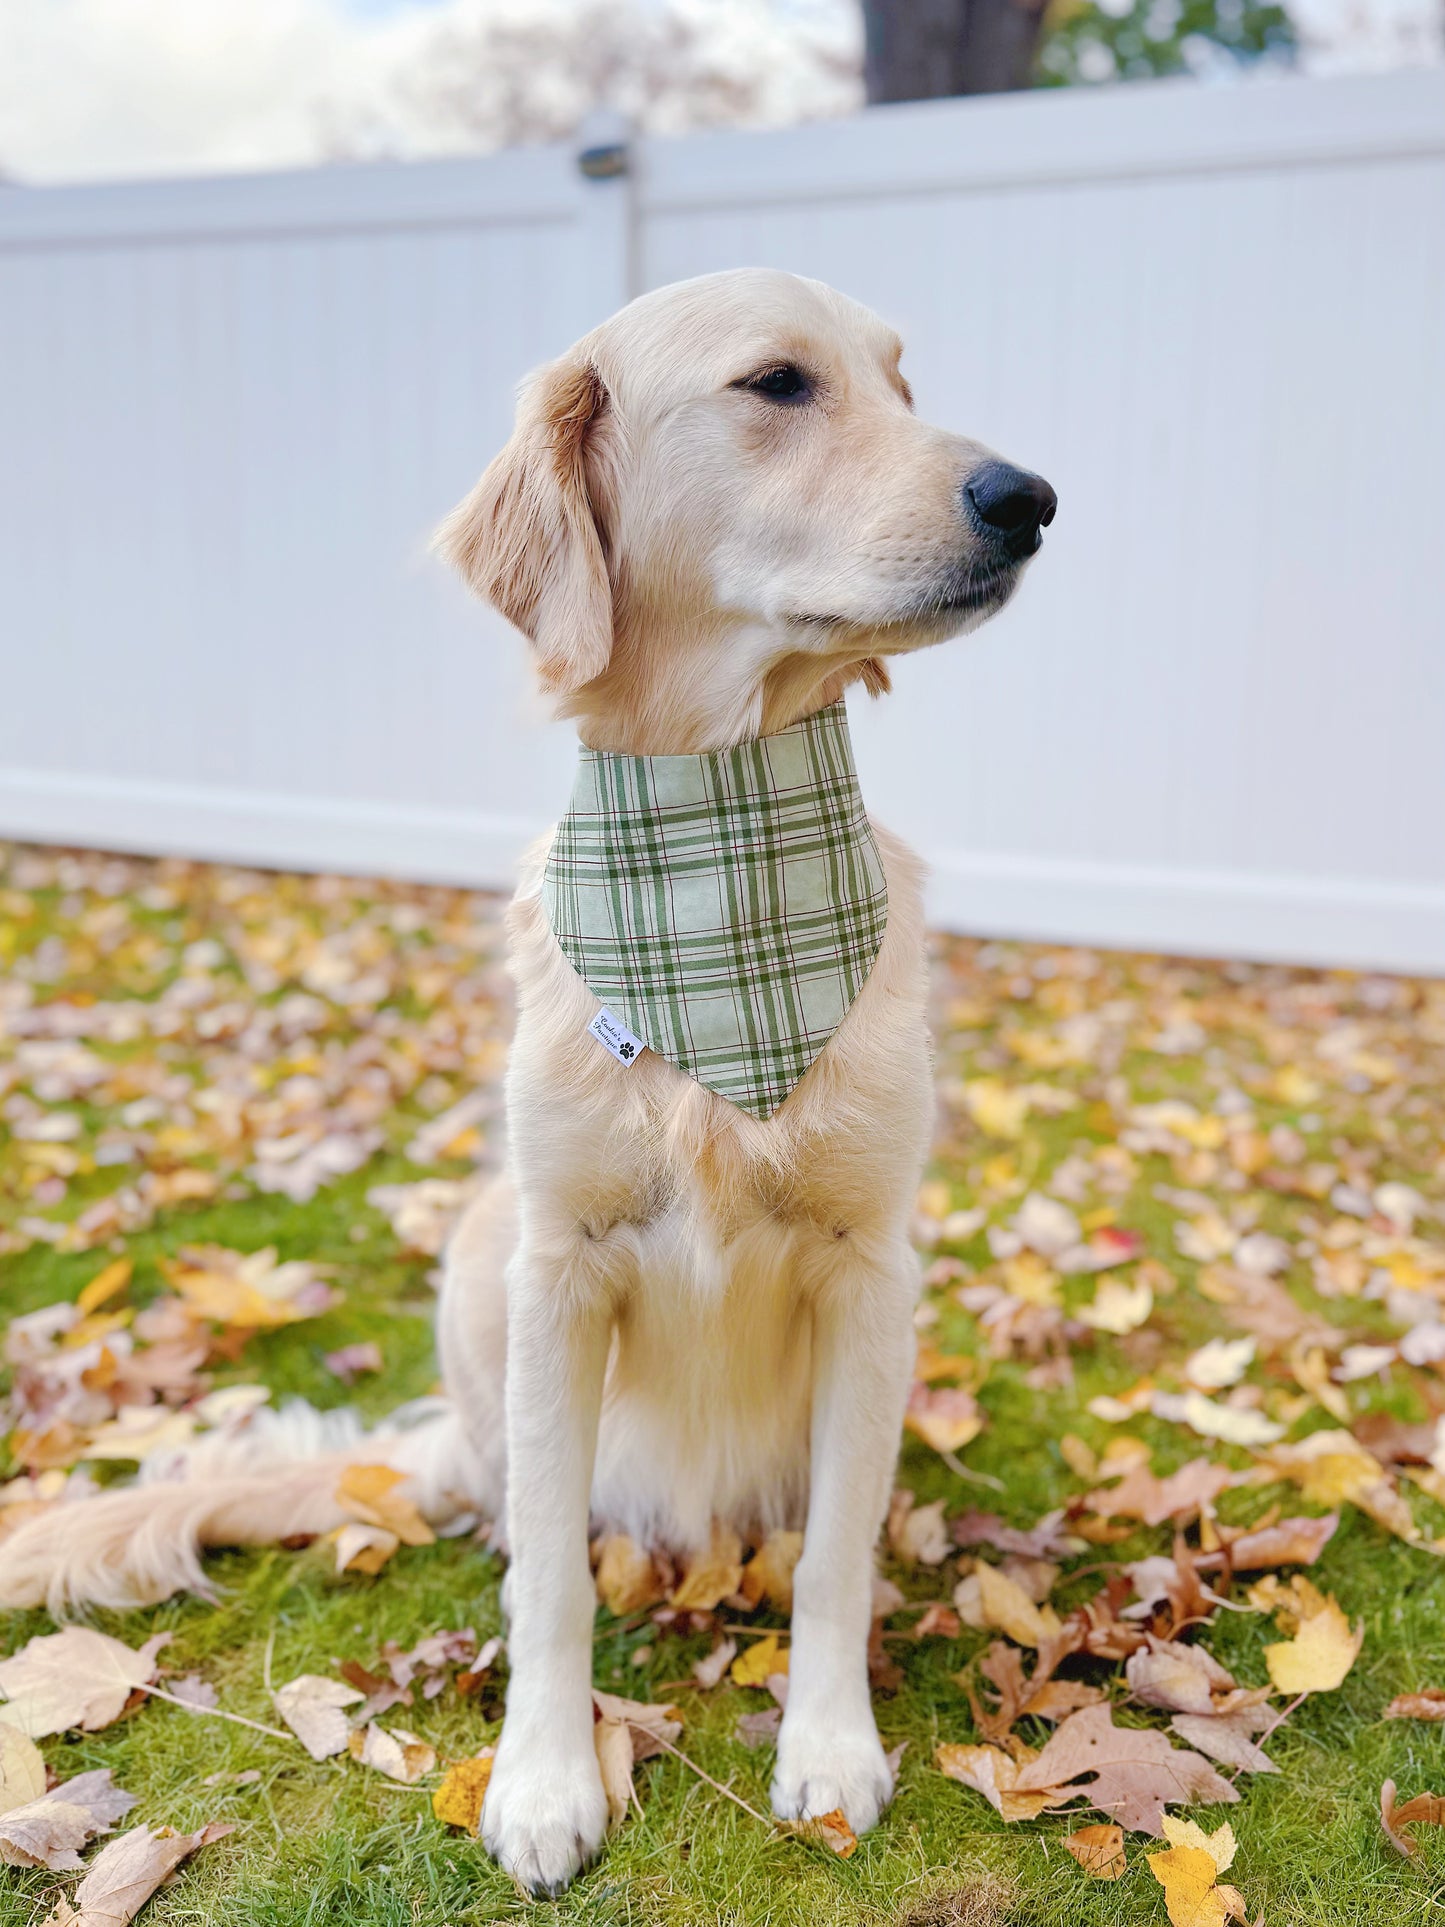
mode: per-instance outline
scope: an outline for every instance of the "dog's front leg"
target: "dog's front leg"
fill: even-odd
[[[917,1263],[907,1245],[891,1241],[871,1251],[844,1237],[815,1299],[810,1492],[804,1550],[795,1574],[788,1698],[780,1730],[771,1804],[780,1818],[799,1819],[841,1810],[858,1834],[873,1824],[892,1794],[893,1776],[880,1744],[870,1702],[867,1663],[875,1548],[888,1500],[915,1351],[912,1311],[917,1289]]]
[[[507,1406],[510,1678],[504,1724],[480,1825],[485,1846],[506,1870],[533,1892],[558,1893],[598,1851],[606,1831],[607,1807],[594,1745],[591,1673],[595,1597],[588,1559],[588,1510],[611,1319],[611,1299],[594,1248],[544,1253],[523,1241],[508,1270]]]

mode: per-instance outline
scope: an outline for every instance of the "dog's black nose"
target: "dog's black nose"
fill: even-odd
[[[1041,544],[1041,530],[1052,522],[1058,502],[1054,489],[1042,478],[998,460],[990,460],[971,473],[963,490],[975,517],[1001,538],[1011,557],[1021,560],[1032,555]]]

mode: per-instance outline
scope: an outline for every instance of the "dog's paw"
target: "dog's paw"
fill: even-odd
[[[508,1747],[504,1732],[484,1801],[480,1831],[484,1846],[502,1868],[534,1895],[559,1895],[598,1854],[607,1832],[608,1808],[595,1753],[591,1746],[574,1757],[544,1743],[531,1747]]]
[[[778,1819],[805,1820],[841,1810],[853,1832],[860,1835],[873,1826],[892,1797],[895,1777],[870,1719],[862,1726],[844,1730],[822,1722],[790,1728],[785,1715],[779,1734],[777,1761],[771,1789],[771,1805]]]

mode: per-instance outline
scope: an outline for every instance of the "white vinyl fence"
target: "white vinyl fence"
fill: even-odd
[[[1060,492],[1059,518],[1017,603],[981,634],[906,662],[888,703],[854,705],[869,803],[931,858],[936,919],[954,928],[1176,950],[1445,971],[1445,75],[1204,88],[1184,84],[900,108],[786,132],[634,142],[624,175],[590,181],[569,150],[517,152],[488,160],[114,187],[0,191],[0,834],[266,862],[505,884],[519,848],[566,795],[572,746],[527,691],[522,644],[426,558],[427,533],[505,438],[516,379],[638,290],[722,266],[767,262],[833,281],[899,325],[921,411],[1045,473]]]

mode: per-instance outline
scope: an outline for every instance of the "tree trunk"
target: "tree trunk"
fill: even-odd
[[[863,0],[865,27],[865,81],[869,103],[904,101],[1021,89],[1030,85],[1045,0]]]

